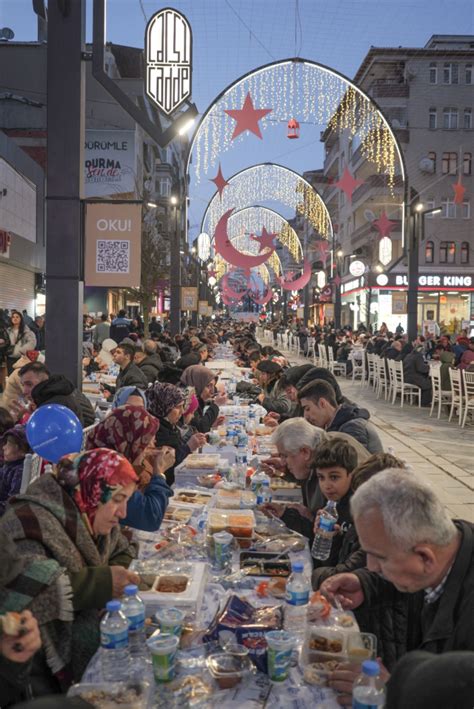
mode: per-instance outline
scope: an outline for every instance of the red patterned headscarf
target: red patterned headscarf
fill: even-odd
[[[64,487],[74,500],[80,511],[87,519],[91,527],[96,512],[99,506],[109,501],[114,494],[132,483],[138,483],[138,477],[129,461],[122,455],[106,448],[98,448],[86,452],[64,456],[57,465],[57,480]]]
[[[103,447],[114,450],[122,454],[133,464],[137,464],[137,460],[154,438],[159,426],[159,421],[147,412],[145,408],[138,406],[125,405],[115,409],[88,434],[85,445],[86,450]]]

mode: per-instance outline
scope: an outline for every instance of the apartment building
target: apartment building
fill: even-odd
[[[425,209],[441,207],[440,215],[427,215],[424,219],[424,240],[420,246],[419,305],[418,320],[420,328],[436,321],[446,331],[458,332],[474,319],[473,186],[472,160],[474,149],[474,36],[433,35],[423,48],[370,48],[353,80],[378,104],[390,123],[403,153],[408,183],[408,202],[417,193]],[[393,329],[400,322],[406,328],[406,303],[407,273],[402,244],[402,214],[397,205],[403,199],[402,176],[396,175],[393,195],[388,189],[383,176],[375,176],[361,152],[357,136],[337,135],[328,129],[322,134],[325,150],[323,196],[338,228],[336,248],[336,264],[341,277],[342,323],[356,326],[360,322],[378,324],[385,322]],[[344,200],[344,194],[333,186],[346,166],[364,183],[355,190],[351,204]],[[380,252],[379,236],[372,223],[375,214],[380,214],[382,208],[395,223],[384,253]],[[348,271],[354,255],[366,265],[365,273],[355,276]],[[460,203],[456,204],[454,186],[460,183],[464,190]]]

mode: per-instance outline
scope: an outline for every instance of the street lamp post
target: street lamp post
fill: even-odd
[[[339,283],[337,283],[334,292],[334,315],[335,329],[337,330],[341,328],[341,314],[342,310],[341,287],[340,278],[341,280],[341,263],[343,263],[344,255],[343,251],[340,249],[336,250],[338,251],[334,251],[334,257],[336,272],[338,279]]]
[[[408,238],[408,281],[407,304],[407,333],[409,342],[417,338],[418,330],[418,288],[419,266],[419,250],[421,242],[424,240],[424,232],[425,218],[427,214],[437,214],[442,212],[441,208],[437,207],[429,209],[423,209],[423,204],[418,202],[411,207],[409,219]]]
[[[171,334],[175,335],[180,332],[181,310],[180,304],[181,290],[181,276],[180,231],[178,225],[178,197],[173,194],[170,198],[170,203],[173,209],[174,223],[174,237],[171,241],[170,248],[170,316]]]

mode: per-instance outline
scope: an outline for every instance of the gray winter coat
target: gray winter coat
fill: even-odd
[[[36,346],[36,337],[32,330],[27,326],[25,324],[23,336],[19,339],[17,339],[17,335],[12,327],[8,327],[8,332],[10,343],[13,347],[13,351],[8,355],[11,357],[17,359],[24,355],[29,351],[35,350]]]
[[[339,431],[350,435],[358,441],[371,453],[378,453],[383,452],[383,447],[376,430],[368,420],[370,416],[367,410],[354,405],[342,404],[339,407],[333,420],[327,430],[328,432]]]

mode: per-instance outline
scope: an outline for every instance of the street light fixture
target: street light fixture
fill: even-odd
[[[152,209],[156,209],[158,206],[155,202],[149,201],[146,203],[147,207],[148,207]]]
[[[424,209],[423,203],[418,202],[412,206],[412,212],[410,215],[410,222],[408,248],[408,281],[407,304],[407,335],[410,341],[416,340],[418,332],[418,288],[419,266],[419,251],[421,242],[424,241],[425,217],[429,214],[440,214],[442,211],[441,207],[436,207],[428,209]]]
[[[173,194],[170,198],[170,202],[173,206],[177,205],[178,201],[178,198],[174,195]]]

